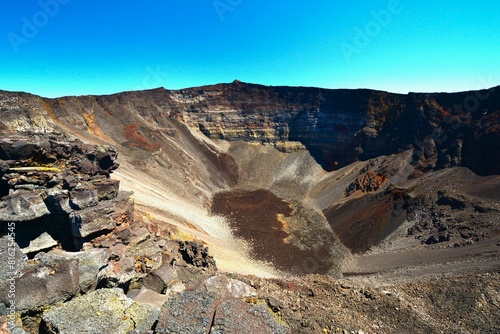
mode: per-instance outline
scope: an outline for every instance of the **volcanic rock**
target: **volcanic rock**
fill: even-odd
[[[139,302],[135,302],[125,296],[122,290],[118,289],[101,289],[83,296],[77,298],[53,309],[43,315],[43,320],[42,327],[45,333],[108,333],[125,334],[133,330],[144,331],[152,328],[159,315],[159,309],[151,305]]]

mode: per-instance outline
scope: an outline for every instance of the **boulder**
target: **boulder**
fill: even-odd
[[[72,238],[70,226],[68,222],[67,216],[57,215],[49,215],[29,221],[15,222],[15,239],[20,248],[26,253],[35,253],[44,250],[50,249],[61,243],[62,247],[66,249],[73,249],[72,244]],[[8,223],[0,223],[0,228],[4,233],[8,233]]]
[[[128,257],[124,257],[117,261],[109,262],[107,266],[101,270],[98,274],[97,283],[99,287],[103,287],[110,288],[119,286],[123,286],[131,281],[135,276],[135,262],[132,258]]]
[[[79,182],[72,174],[65,176],[63,179],[63,188],[69,190],[71,190],[78,186]]]
[[[224,297],[210,292],[192,291],[186,291],[169,297],[169,300],[163,305],[156,329],[156,333],[248,333],[265,334],[281,333],[286,334],[290,333],[289,327],[274,314],[270,310],[264,303],[253,304],[245,302],[239,299],[228,297]]]
[[[120,239],[122,243],[126,245],[129,244],[133,236],[132,232],[129,227],[124,226],[120,226],[115,229],[114,234],[116,237]]]
[[[163,293],[175,283],[180,281],[176,271],[174,267],[167,263],[163,263],[160,267],[152,271],[143,279],[142,283],[144,287],[150,289],[159,293]]]
[[[135,302],[131,299],[125,296],[122,290],[118,289],[100,289],[83,296],[79,297],[52,309],[44,314],[42,320],[41,327],[44,333],[72,334],[73,333],[104,333],[125,334],[137,329],[138,332],[151,330],[159,315],[158,307],[139,302]]]
[[[0,159],[5,160],[13,160],[26,159],[31,157],[35,155],[39,152],[43,150],[49,150],[50,146],[49,142],[43,140],[25,139],[21,139],[5,138],[0,141]]]
[[[32,310],[42,306],[50,305],[70,299],[78,293],[79,289],[79,279],[78,260],[74,259],[69,259],[61,255],[49,253],[41,253],[34,258],[34,263],[24,268],[15,279],[15,290],[16,310],[20,311],[25,310]],[[8,293],[10,284],[7,280],[0,282],[0,303],[5,305],[9,302]]]
[[[51,252],[69,259],[74,259],[78,260],[79,282],[79,287],[80,293],[86,293],[95,289],[97,285],[97,280],[99,272],[107,265],[110,254],[109,249],[99,248],[101,249],[94,248],[83,252],[66,252],[62,250],[55,250]]]
[[[115,220],[117,225],[133,222],[134,218],[134,199],[132,198],[133,192],[120,191],[118,195],[115,199],[111,200],[110,202],[114,203],[115,208],[115,212],[113,216],[114,220]]]
[[[4,281],[12,278],[12,274],[20,270],[22,270],[27,263],[28,259],[26,255],[22,251],[14,240],[7,236],[5,236],[0,238],[0,281]]]
[[[96,206],[98,203],[98,195],[97,188],[93,186],[89,186],[91,187],[85,188],[75,189],[70,192],[70,207],[76,210],[81,210],[87,208]]]
[[[19,190],[10,195],[3,197],[0,203],[0,222],[19,222],[32,220],[50,214],[50,213],[42,197],[38,193],[31,191]]]
[[[226,296],[230,296],[235,298],[256,297],[257,295],[256,290],[247,284],[238,280],[233,279],[227,277],[223,275],[215,275],[203,281],[200,287],[201,290],[210,292],[215,293],[219,295]]]
[[[25,254],[36,253],[44,250],[48,250],[53,248],[58,245],[58,243],[49,233],[45,232],[44,232],[29,242],[29,244],[21,249]]]
[[[132,246],[128,245],[127,254],[137,260],[141,266],[141,270],[145,273],[148,272],[148,273],[155,269],[159,268],[162,264],[163,258],[162,250],[158,244],[158,241],[150,238],[140,243],[136,244]]]
[[[208,248],[204,246],[201,242],[195,241],[179,241],[179,252],[183,259],[187,264],[191,264],[197,267],[212,268],[217,266],[214,259],[208,252]]]
[[[69,191],[65,190],[55,190],[48,193],[45,202],[48,209],[52,214],[70,214],[73,210],[70,205]]]
[[[113,218],[113,214],[115,210],[113,203],[106,202],[102,202],[97,206],[73,212],[69,216],[69,220],[71,225],[72,233],[75,238],[84,238],[101,231],[108,231],[113,230],[116,226],[115,220]]]
[[[99,201],[105,200],[109,200],[113,199],[117,197],[119,192],[119,185],[120,181],[112,179],[102,179],[104,180],[100,180],[93,182],[93,185],[97,188],[98,197]]]

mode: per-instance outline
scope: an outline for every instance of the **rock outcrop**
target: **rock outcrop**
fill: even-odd
[[[0,202],[0,223],[2,234],[0,238],[0,313],[6,332],[23,333],[23,327],[31,333],[133,333],[171,332],[181,328],[193,333],[203,331],[215,333],[253,328],[260,333],[289,332],[288,327],[268,309],[252,304],[258,299],[254,290],[243,282],[220,275],[215,276],[216,264],[207,247],[200,242],[159,238],[155,229],[139,219],[135,219],[133,199],[130,192],[119,191],[119,182],[108,177],[118,167],[116,151],[110,147],[90,145],[60,136],[56,138],[38,134],[30,137],[7,137],[0,140],[2,169],[0,176],[5,186]],[[195,318],[186,285],[205,298],[213,298],[217,315],[207,313],[207,323],[202,326],[195,321],[189,326],[189,317]],[[246,322],[236,321],[245,316]],[[182,316],[171,318],[172,313]],[[201,308],[195,312],[207,312]],[[251,296],[253,301],[244,301]]]

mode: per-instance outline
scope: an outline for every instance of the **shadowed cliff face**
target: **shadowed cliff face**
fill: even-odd
[[[359,159],[365,160],[379,156],[398,153],[410,148],[415,148],[415,160],[435,160],[439,167],[466,166],[481,174],[499,174],[499,160],[494,156],[499,147],[500,92],[498,88],[488,90],[450,94],[420,94],[412,93],[405,95],[366,90],[332,90],[296,87],[267,87],[236,82],[229,85],[216,85],[174,92],[172,96],[180,105],[184,104],[183,119],[192,126],[199,129],[207,136],[218,139],[269,142],[284,151],[292,151],[301,146],[290,142],[301,142],[326,170],[335,170]]]

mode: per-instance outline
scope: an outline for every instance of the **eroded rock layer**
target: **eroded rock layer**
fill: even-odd
[[[113,332],[208,332],[305,333],[355,331],[390,333],[400,331],[438,332],[451,327],[456,332],[487,332],[498,327],[498,285],[500,217],[498,190],[500,183],[500,88],[452,94],[395,94],[366,90],[332,90],[298,87],[268,87],[237,82],[173,91],[163,89],[98,96],[67,97],[48,99],[24,93],[0,92],[0,252],[11,256],[0,260],[0,330],[4,329],[12,302],[8,297],[13,285],[18,290],[11,330],[50,333],[91,331],[94,322],[109,323]],[[460,284],[459,288],[432,284],[435,276],[471,273],[445,282]],[[73,310],[87,312],[90,303],[99,309],[84,318],[74,317]],[[449,292],[462,309],[456,310],[443,300]],[[291,279],[290,275],[330,274]],[[482,295],[469,283],[478,281]],[[217,274],[215,264],[223,271],[237,274]],[[420,288],[425,290],[426,301],[420,300]],[[258,279],[250,274],[280,279]],[[470,322],[459,320],[473,313]],[[470,295],[474,302],[463,302]]]

